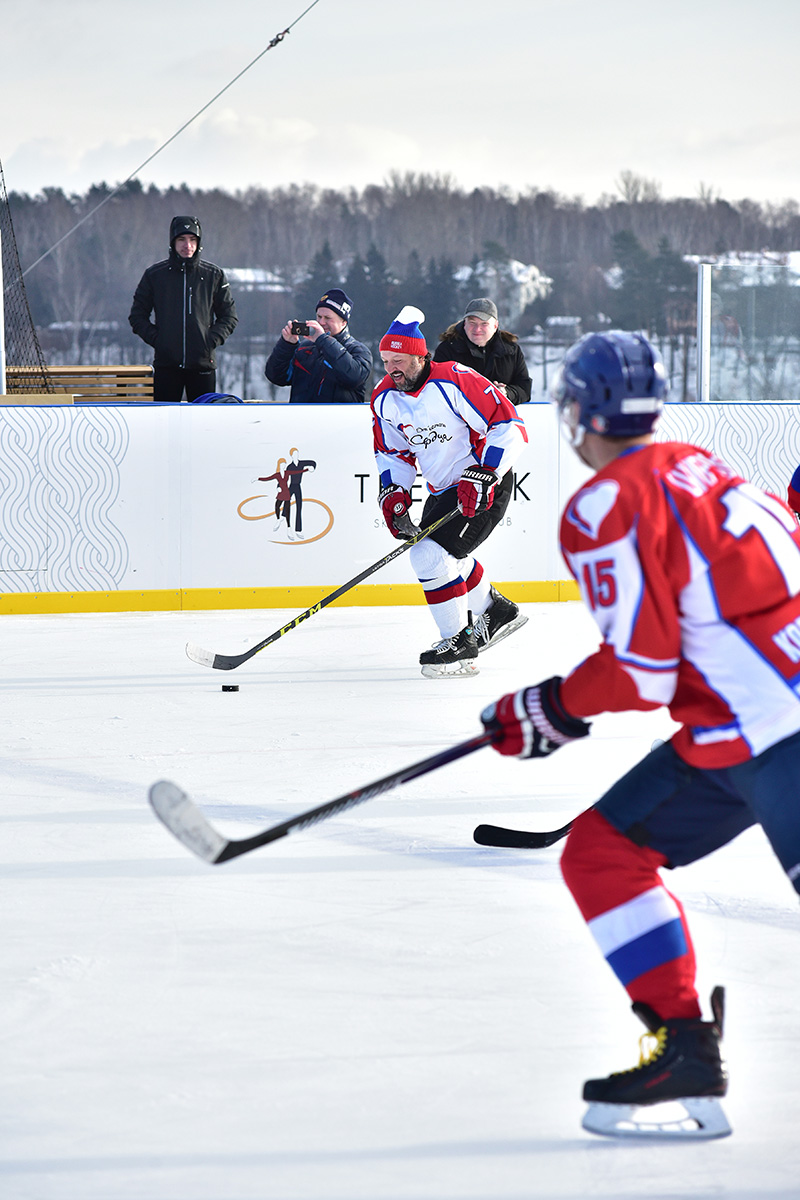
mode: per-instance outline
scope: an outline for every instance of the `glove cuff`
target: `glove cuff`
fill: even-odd
[[[526,711],[536,726],[552,741],[559,745],[589,735],[591,724],[569,714],[561,702],[560,691],[562,677],[555,676],[534,687],[524,690],[524,702]]]
[[[408,494],[407,490],[399,484],[390,484],[380,489],[378,497],[378,502],[382,505],[384,500],[392,494],[398,493],[405,498]]]

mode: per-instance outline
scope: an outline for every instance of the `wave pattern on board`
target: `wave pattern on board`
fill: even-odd
[[[111,407],[73,411],[58,408],[18,409],[8,407],[0,415],[0,590],[13,592],[116,590],[127,568],[129,553],[127,542],[110,515],[120,489],[120,466],[128,449],[129,433],[125,420]]]

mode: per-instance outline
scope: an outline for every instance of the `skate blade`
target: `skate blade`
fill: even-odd
[[[479,654],[496,645],[525,624],[529,618],[523,614],[519,614],[516,618],[500,629],[489,642],[479,645]]]
[[[426,678],[434,679],[453,678],[478,675],[479,670],[475,659],[449,664],[426,664],[421,667],[421,674]]]
[[[712,1139],[731,1135],[732,1129],[717,1097],[688,1097],[653,1105],[590,1103],[581,1124],[585,1130],[602,1136],[694,1140]],[[647,1114],[647,1119],[642,1119],[642,1114]]]

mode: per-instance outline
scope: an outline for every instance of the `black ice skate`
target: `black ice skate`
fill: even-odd
[[[428,678],[454,677],[466,675],[475,675],[479,673],[477,667],[478,643],[473,625],[471,621],[458,634],[435,643],[432,649],[421,654],[419,659],[422,669],[422,675]]]
[[[491,603],[489,608],[475,620],[474,624],[478,642],[478,649],[480,653],[504,639],[527,622],[527,616],[521,614],[517,605],[503,596],[492,586],[490,591]]]
[[[662,1020],[647,1004],[635,1003],[633,1009],[650,1031],[641,1038],[642,1053],[638,1067],[585,1082],[583,1097],[590,1105],[583,1119],[583,1128],[595,1133],[613,1136],[644,1136],[698,1138],[713,1138],[730,1135],[731,1129],[717,1097],[726,1095],[728,1079],[720,1054],[724,1012],[724,988],[718,987],[712,992],[711,1001],[714,1020],[707,1023],[698,1018]],[[646,1119],[638,1119],[637,1110],[658,1106],[657,1110],[646,1113]],[[677,1111],[670,1113],[661,1108],[672,1101]]]

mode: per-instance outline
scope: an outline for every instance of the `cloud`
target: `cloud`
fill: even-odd
[[[445,173],[466,187],[546,188],[592,200],[611,190],[623,168],[662,181],[664,195],[693,195],[701,178],[728,198],[779,199],[800,192],[794,72],[800,6],[786,6],[778,40],[768,17],[778,0],[761,0],[762,21],[746,24],[749,0],[711,0],[699,9],[691,0],[675,0],[666,19],[661,8],[617,0],[599,6],[586,0],[500,0],[489,10],[484,0],[461,0],[457,12],[426,0],[406,0],[399,23],[396,8],[360,0],[337,0],[334,19],[329,6],[318,5],[281,45],[255,64],[141,173],[144,182],[230,189],[310,182],[337,188],[383,182],[391,171]],[[24,19],[14,12],[3,30],[7,85],[24,100],[0,113],[0,129],[8,187],[32,192],[49,185],[84,191],[91,183],[125,179],[268,44],[277,20],[257,0],[236,0],[221,23],[215,0],[195,0],[190,28],[181,37],[170,31],[162,1],[142,0],[134,21],[127,6],[105,6],[98,21],[99,0],[74,0],[68,12],[54,0],[29,0]],[[136,62],[136,82],[119,66],[122,61]]]

